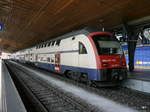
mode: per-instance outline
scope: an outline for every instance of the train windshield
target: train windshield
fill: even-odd
[[[98,51],[99,55],[114,55],[123,54],[123,51],[120,44],[116,38],[111,35],[97,35],[92,37],[94,41]]]

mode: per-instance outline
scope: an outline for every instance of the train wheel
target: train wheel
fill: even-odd
[[[76,81],[79,81],[80,79],[81,73],[70,71],[68,72],[69,78],[70,78]]]
[[[76,81],[80,81],[81,73],[78,72],[74,72],[73,77],[74,80]]]
[[[81,82],[82,82],[86,84],[86,85],[91,86],[92,85],[92,81],[88,79],[88,75],[84,73],[80,75],[82,76],[80,78]]]
[[[92,86],[92,81],[91,80],[87,80],[86,84],[89,86]]]
[[[72,78],[71,77],[73,73],[72,71],[67,71],[66,73],[66,77],[68,78]]]

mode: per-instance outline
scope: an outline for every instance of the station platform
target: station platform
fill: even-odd
[[[19,95],[12,79],[11,78],[11,77],[7,69],[7,68],[2,60],[0,60],[0,112],[27,112],[23,103]]]
[[[137,68],[133,71],[135,72],[129,72],[128,78],[135,79],[139,80],[150,81],[150,69],[147,69]]]
[[[136,69],[132,72],[128,72],[128,76],[127,80],[124,81],[122,85],[124,87],[130,88],[138,91],[148,93],[149,95],[150,91],[150,69],[134,68]]]

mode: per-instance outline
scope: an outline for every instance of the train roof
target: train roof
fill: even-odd
[[[40,43],[36,45],[38,45],[46,42],[53,41],[60,39],[64,39],[75,35],[82,34],[87,35],[94,32],[104,32],[100,29],[102,28],[94,27],[85,27],[85,28],[73,31],[65,34],[51,39]]]
[[[73,31],[60,36],[53,38],[43,42],[41,42],[29,48],[23,49],[19,51],[23,51],[24,53],[25,50],[33,48],[37,46],[38,45],[46,43],[52,41],[58,40],[61,39],[59,40],[64,39],[75,35],[82,34],[87,35],[94,32],[103,32],[101,27],[87,27],[77,30],[75,30]],[[17,52],[19,52],[18,50]]]

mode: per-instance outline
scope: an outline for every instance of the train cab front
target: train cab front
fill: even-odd
[[[98,76],[99,81],[106,82],[118,82],[123,80],[126,79],[127,75],[127,71],[126,62],[123,50],[120,44],[116,38],[116,37],[111,34],[112,33],[102,32],[97,32],[89,35],[90,39],[91,38],[95,54],[96,58],[97,67],[99,71]]]

